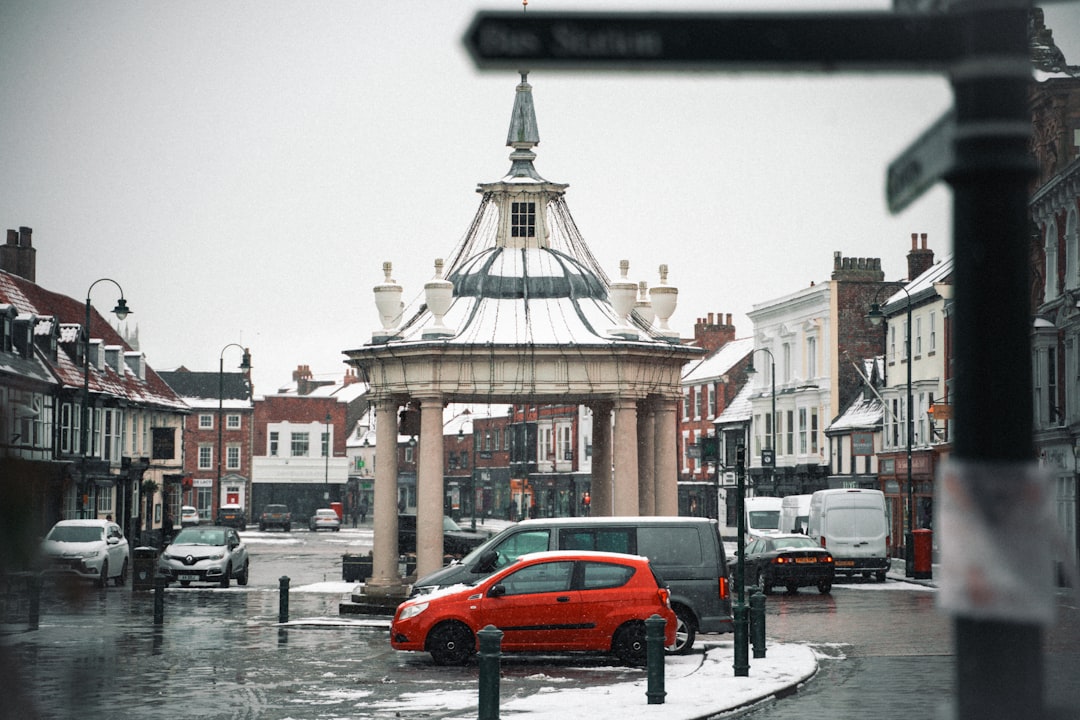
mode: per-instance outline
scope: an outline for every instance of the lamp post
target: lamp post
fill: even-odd
[[[251,359],[249,350],[236,343],[230,343],[221,349],[219,356],[219,402],[217,418],[218,432],[216,474],[216,492],[220,494],[221,490],[223,443],[223,412],[224,378],[223,358],[225,351],[232,347],[240,348],[243,352],[240,370],[251,371]]]
[[[755,348],[751,354],[751,360],[745,372],[749,377],[757,373],[753,365],[753,352],[765,352],[770,358],[770,377],[771,413],[769,446],[762,454],[762,465],[772,468],[771,473],[774,478],[775,471],[776,433],[777,420],[776,405],[775,359],[769,348]]]
[[[127,306],[123,291],[119,283],[109,278],[102,278],[95,281],[89,286],[85,303],[85,317],[83,327],[83,381],[80,444],[82,453],[81,462],[81,477],[76,498],[76,510],[78,518],[83,518],[86,511],[83,502],[87,477],[87,458],[90,451],[89,444],[92,437],[89,427],[90,419],[89,396],[89,356],[91,309],[91,300],[90,295],[94,286],[101,282],[109,282],[116,285],[121,294],[116,306],[112,311],[121,322],[132,312]]]
[[[326,428],[325,433],[325,450],[324,457],[325,461],[324,468],[324,500],[329,501],[330,495],[328,482],[329,466],[329,460],[332,450],[330,430],[330,426],[332,419],[330,412],[327,412],[325,419]]]
[[[913,413],[912,370],[912,346],[911,342],[912,314],[911,296],[904,286],[898,288],[906,295],[906,320],[905,337],[906,373],[906,418],[905,425],[906,447],[907,518],[907,531],[905,535],[905,577],[914,577],[914,531],[915,527],[914,494],[912,470]],[[874,325],[881,324],[885,317],[877,301],[877,293],[867,317]]]

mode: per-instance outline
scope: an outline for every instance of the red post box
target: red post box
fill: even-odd
[[[914,560],[913,577],[916,579],[932,579],[932,531],[928,529],[915,529],[912,534],[914,539]]]

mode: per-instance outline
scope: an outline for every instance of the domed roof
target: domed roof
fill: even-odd
[[[454,284],[454,296],[464,297],[510,299],[590,298],[606,302],[607,291],[603,282],[574,258],[556,249],[536,247],[532,248],[493,247],[478,253],[469,258],[447,278]]]

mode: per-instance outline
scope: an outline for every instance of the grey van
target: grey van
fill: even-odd
[[[644,555],[670,588],[672,608],[678,619],[676,644],[667,650],[671,653],[685,653],[692,648],[697,633],[726,633],[734,631],[726,558],[716,521],[705,518],[649,516],[529,519],[507,528],[479,546],[459,561],[417,580],[411,589],[414,596],[457,584],[474,584],[524,554],[552,550],[592,550]]]

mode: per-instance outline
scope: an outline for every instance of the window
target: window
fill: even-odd
[[[904,357],[901,359],[905,361],[909,358],[910,348],[908,342],[908,338],[909,328],[907,320],[904,320],[902,327],[904,334],[903,349]]]
[[[279,450],[279,434],[276,430],[269,433],[269,455],[273,457],[277,457]]]
[[[202,470],[213,469],[213,446],[208,444],[201,444],[198,448],[198,468]]]
[[[166,427],[154,427],[152,430],[153,444],[152,455],[153,459],[171,460],[176,458],[176,433],[174,428]]]
[[[920,356],[922,352],[922,318],[917,316],[914,320],[914,327],[913,331],[914,337],[914,351],[916,356]]]
[[[199,429],[213,429],[214,425],[214,416],[211,414],[200,414],[198,417],[198,425]]]
[[[293,457],[307,457],[309,453],[309,434],[306,432],[291,432],[291,450],[290,455]]]
[[[891,324],[889,326],[889,339],[888,360],[891,362],[895,362],[896,354],[896,326]]]
[[[582,564],[582,590],[603,589],[620,587],[626,584],[633,575],[635,571],[633,567],[611,564],[612,563],[586,562]]]
[[[708,409],[709,417],[716,417],[718,409],[717,404],[717,392],[715,386],[710,384],[708,387]]]
[[[806,408],[798,408],[799,428],[799,453],[805,455],[808,450],[808,433],[807,412]]]
[[[60,448],[62,453],[69,453],[73,452],[72,428],[72,412],[73,408],[70,403],[66,403],[61,407],[60,420]]]
[[[226,429],[232,430],[236,430],[240,429],[241,425],[241,416],[238,414],[230,414],[226,416]]]
[[[682,402],[682,414],[683,418],[690,418],[690,391],[689,389],[684,392]]]
[[[1057,348],[1052,346],[1047,349],[1047,389],[1048,417],[1053,424],[1061,424],[1064,419],[1063,414],[1057,406],[1058,401],[1057,392]]]
[[[810,452],[814,454],[818,453],[819,448],[818,441],[818,408],[815,407],[810,409]]]
[[[560,461],[572,460],[572,429],[570,425],[564,425],[557,430],[557,438],[556,459]]]
[[[329,431],[323,431],[321,434],[321,444],[320,457],[328,457],[330,454],[330,435]]]
[[[792,355],[790,343],[784,343],[782,347],[783,369],[783,381],[786,383],[790,382],[792,378]]]
[[[810,379],[817,377],[817,370],[816,365],[817,355],[816,338],[812,337],[807,339],[807,378]]]
[[[200,519],[203,520],[209,520],[211,517],[212,499],[212,487],[208,486],[197,486],[195,489],[195,505],[198,510]]]
[[[459,463],[461,468],[469,468],[469,456],[468,451],[461,451],[459,455]]]
[[[531,238],[536,236],[536,215],[534,202],[513,202],[511,206],[511,237],[527,237]]]
[[[933,354],[936,350],[936,313],[932,310],[928,317],[928,353]]]
[[[113,509],[113,487],[97,487],[97,513],[111,513]]]
[[[559,534],[559,550],[595,551],[614,552],[627,554],[637,552],[633,539],[634,531],[628,528],[613,528],[611,529],[583,529],[565,530]]]
[[[236,445],[229,445],[226,449],[226,467],[230,470],[237,470],[241,468],[241,458],[240,447]]]
[[[506,577],[501,584],[505,587],[506,595],[514,595],[563,592],[569,590],[573,572],[574,563],[570,561],[560,561],[537,564],[529,566]]]
[[[699,386],[693,394],[694,396],[694,418],[702,418],[703,391]]]
[[[786,412],[786,436],[787,440],[786,447],[786,454],[790,455],[794,454],[794,412],[790,410]]]

